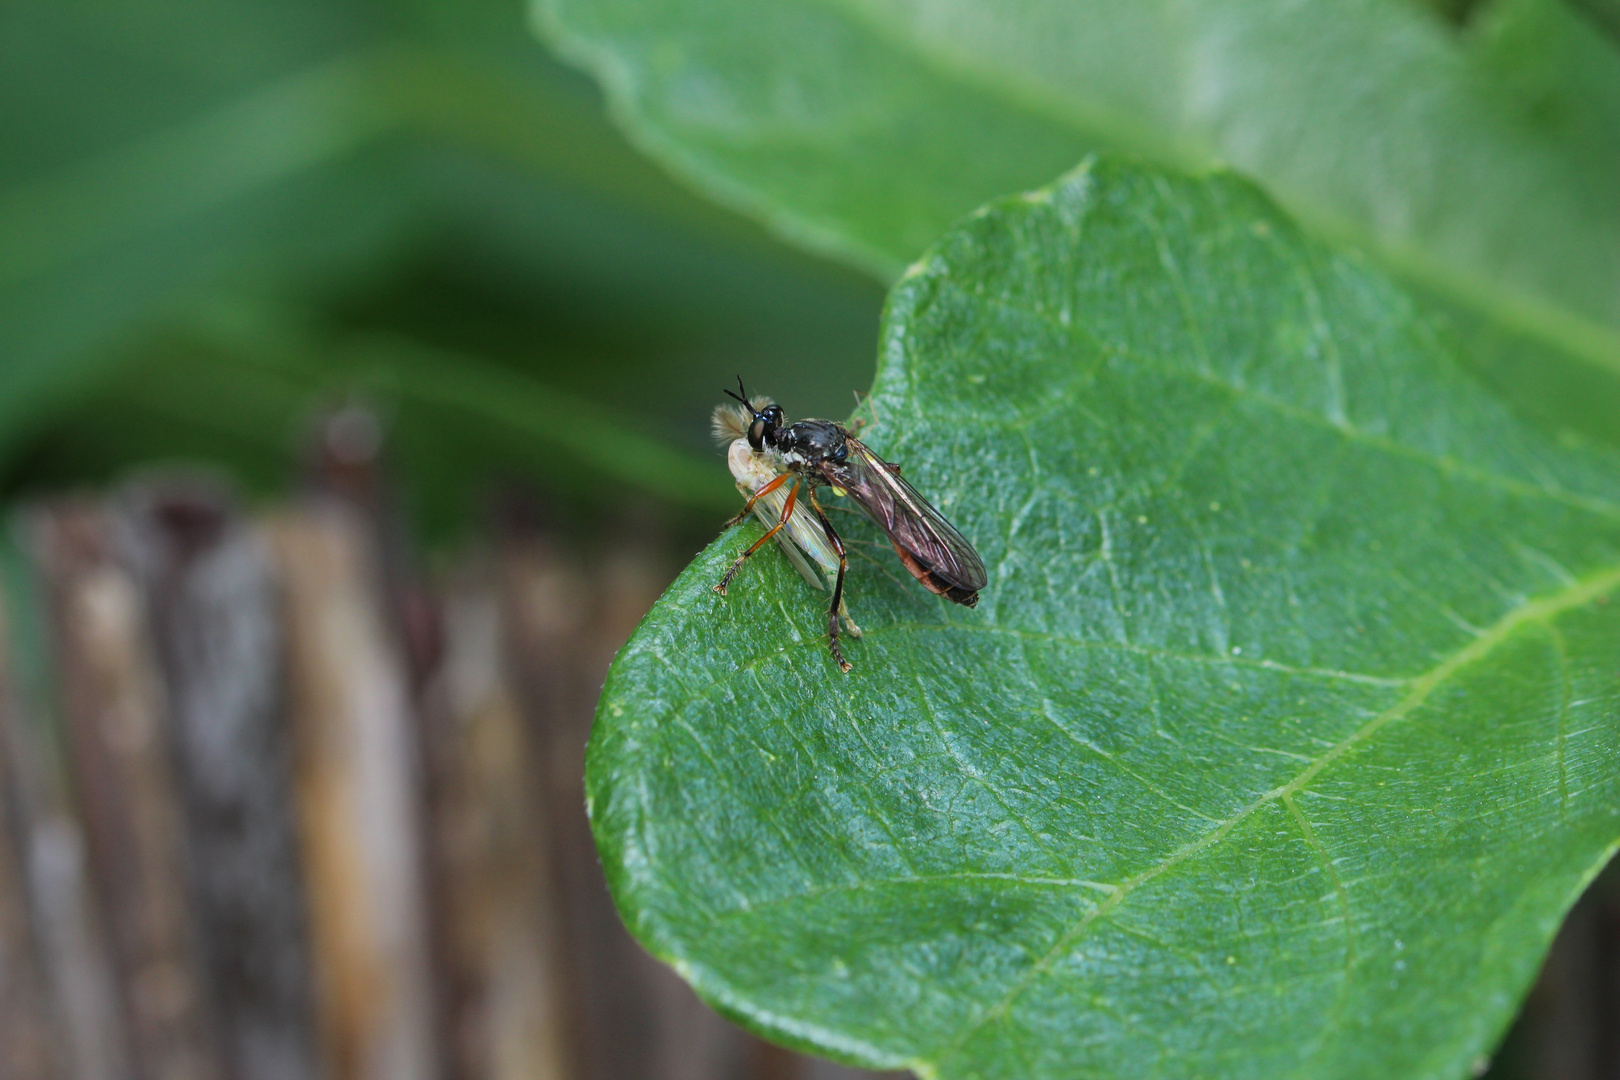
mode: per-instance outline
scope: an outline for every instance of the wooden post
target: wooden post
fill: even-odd
[[[0,731],[0,1049],[0,1076],[10,1080],[49,1080],[65,1073],[56,1039],[51,1027],[43,977],[35,945],[36,928],[30,916],[25,865],[19,850],[26,845],[26,812],[28,800],[21,788],[9,751],[8,740]],[[0,729],[9,728],[16,708],[8,663],[0,663]],[[9,656],[3,618],[0,619],[0,657]]]
[[[172,750],[194,898],[195,931],[206,970],[218,1038],[235,1080],[312,1080],[321,1076],[306,918],[292,790],[291,739],[286,727],[281,612],[268,539],[239,516],[222,488],[201,478],[174,477],[127,487],[115,504],[120,552],[137,571],[169,705]]]
[[[209,1007],[191,933],[194,918],[187,889],[180,821],[168,751],[165,701],[148,647],[140,595],[132,576],[113,554],[103,513],[87,504],[57,504],[37,517],[33,548],[47,579],[61,707],[72,750],[72,764],[102,916],[109,931],[134,1075],[155,1080],[215,1080],[224,1074],[212,1036]]]
[[[386,626],[365,525],[352,507],[332,498],[311,498],[298,511],[277,516],[270,529],[285,596],[292,726],[297,745],[296,785],[323,1029],[333,1076],[339,1080],[429,1080],[439,1069],[427,920],[422,885],[420,778],[405,665]]]
[[[493,580],[475,564],[452,580],[444,606],[442,662],[423,693],[424,740],[433,793],[431,834],[450,992],[441,997],[451,1011],[456,1075],[481,1080],[569,1080],[578,1075],[570,1059],[568,993],[547,841],[549,829],[532,738],[515,701],[501,650],[500,602]]]

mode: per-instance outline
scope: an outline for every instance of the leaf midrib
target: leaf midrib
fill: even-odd
[[[937,623],[894,623],[871,627],[865,636],[877,638],[888,630],[933,631],[959,630],[966,632],[1004,635],[1026,640],[1039,641],[1080,649],[1108,650],[1152,658],[1228,667],[1245,667],[1285,675],[1351,682],[1380,687],[1397,687],[1409,685],[1422,675],[1382,676],[1334,669],[1284,664],[1277,661],[1211,653],[1184,652],[1121,641],[1081,638],[1050,632],[1029,630],[1011,626],[974,624],[949,621]]]
[[[1382,729],[1420,708],[1433,693],[1457,673],[1509,641],[1523,626],[1549,624],[1560,615],[1620,589],[1620,565],[1601,570],[1541,599],[1531,599],[1508,612],[1483,634],[1413,681],[1411,689],[1400,701],[1376,716],[1307,765],[1293,779],[1263,795],[1224,822],[1119,884],[1114,892],[1058,937],[1054,945],[1021,976],[998,1002],[979,1019],[920,1063],[939,1061],[963,1045],[979,1031],[1004,1017],[1021,994],[1095,924],[1123,905],[1135,890],[1221,842],[1240,824],[1262,808],[1280,800],[1290,800],[1327,767],[1373,737]]]

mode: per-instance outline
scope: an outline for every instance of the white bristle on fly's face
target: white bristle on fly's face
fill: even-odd
[[[736,439],[745,439],[753,418],[750,412],[739,403],[727,401],[716,406],[712,414],[711,420],[713,436],[720,445],[724,446]],[[769,397],[755,396],[750,401],[753,411],[760,411],[774,403]]]

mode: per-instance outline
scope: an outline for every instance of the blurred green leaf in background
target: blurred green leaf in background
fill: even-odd
[[[1600,26],[1558,0],[1503,0],[1482,4],[1464,33],[1411,0],[1367,0],[1346,4],[1200,2],[1127,5],[1040,0],[1016,5],[954,0],[856,0],[850,4],[540,0],[543,20],[562,46],[601,73],[625,121],[647,146],[722,195],[765,210],[791,230],[892,274],[955,218],[994,195],[1047,178],[1053,159],[1076,158],[1080,145],[1111,146],[1190,168],[1223,162],[1258,179],[1291,211],[1331,236],[1372,249],[1419,282],[1612,368],[1620,334],[1620,202],[1612,197],[1620,163],[1620,57]],[[898,216],[873,191],[917,192]]]
[[[536,46],[518,3],[172,3],[10,5],[0,19],[0,345],[0,449],[10,490],[99,479],[138,461],[180,456],[218,460],[261,488],[280,479],[303,414],[344,395],[364,393],[386,405],[409,488],[424,520],[446,525],[469,508],[468,488],[504,471],[575,503],[598,507],[631,491],[713,511],[730,504],[730,486],[707,459],[705,411],[721,386],[745,371],[832,413],[848,408],[850,390],[868,384],[879,292],[868,280],[783,248],[754,227],[689,195],[630,150],[602,117],[594,90]]]
[[[1446,300],[1475,342],[1468,360],[1504,387],[1516,406],[1554,424],[1612,440],[1620,407],[1620,176],[1620,32],[1609,0],[1487,0],[1457,6],[1450,20],[1421,0],[1361,0],[1343,5],[1228,1],[1164,4],[860,0],[845,4],[701,1],[672,5],[633,0],[535,0],[546,36],[598,74],[628,132],[651,153],[722,201],[749,209],[783,233],[891,279],[956,219],[990,198],[1047,182],[1091,148],[1115,148],[1182,169],[1224,163],[1256,179],[1283,207],[1330,240],[1369,251],[1416,288]]]

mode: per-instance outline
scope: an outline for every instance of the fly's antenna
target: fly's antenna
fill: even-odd
[[[746,396],[746,394],[740,374],[737,379],[739,393],[733,393],[728,389],[723,392],[741,403],[751,414],[756,413]]]

